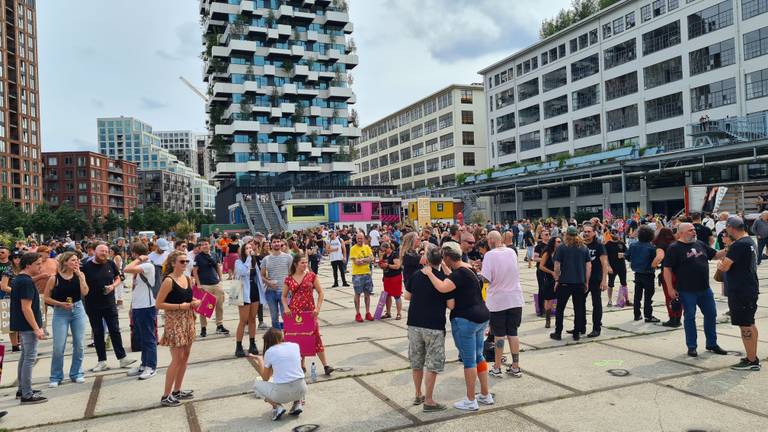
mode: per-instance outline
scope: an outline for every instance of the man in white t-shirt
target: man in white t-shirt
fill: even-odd
[[[141,365],[128,371],[128,376],[137,376],[140,381],[155,377],[157,365],[157,342],[156,335],[157,323],[156,319],[157,315],[156,304],[152,289],[155,278],[156,268],[147,255],[147,248],[143,243],[137,242],[132,247],[133,261],[124,269],[124,273],[132,275],[132,290],[133,288],[131,308],[132,332],[141,348]]]
[[[155,250],[148,254],[148,258],[154,265],[162,267],[165,261],[170,253],[170,246],[169,242],[165,239],[162,238],[156,241]]]
[[[487,236],[490,249],[483,257],[482,268],[482,277],[488,281],[486,304],[490,313],[490,327],[495,339],[495,358],[494,367],[488,375],[498,378],[502,378],[501,365],[501,360],[504,350],[505,340],[509,341],[512,357],[512,363],[507,369],[507,374],[516,377],[522,377],[522,372],[519,366],[519,358],[520,344],[518,334],[518,328],[521,323],[523,300],[523,296],[520,283],[516,250],[506,247],[502,240],[501,234],[497,231],[491,231]]]
[[[330,231],[329,250],[329,256],[333,271],[334,282],[332,287],[338,287],[338,273],[340,273],[342,282],[344,287],[348,287],[349,285],[346,280],[345,275],[344,264],[347,252],[343,241],[340,239],[335,231]]]
[[[374,253],[374,256],[377,257],[378,255],[378,251],[380,244],[381,233],[378,230],[378,225],[374,225],[369,233],[370,245]]]

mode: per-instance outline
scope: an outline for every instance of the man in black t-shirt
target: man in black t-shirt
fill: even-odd
[[[717,345],[716,324],[717,311],[713,293],[709,284],[710,275],[708,261],[715,258],[721,258],[726,254],[725,250],[718,252],[697,239],[694,226],[690,223],[681,223],[678,227],[678,241],[670,245],[666,251],[663,263],[665,284],[669,287],[671,298],[678,298],[683,306],[685,337],[689,356],[697,357],[697,333],[695,316],[697,305],[704,316],[704,330],[706,338],[706,350],[723,356],[728,353]],[[676,287],[673,283],[673,274],[676,279]]]
[[[88,316],[94,340],[94,345],[97,353],[98,361],[97,365],[90,371],[99,372],[110,369],[106,362],[107,358],[105,342],[104,323],[106,323],[114,351],[119,362],[120,368],[126,368],[135,362],[135,359],[128,359],[123,345],[119,325],[118,313],[115,298],[115,288],[119,286],[121,282],[118,269],[114,262],[108,259],[109,249],[107,245],[102,243],[96,246],[93,259],[86,262],[82,265],[81,270],[85,277],[89,290],[84,299],[85,308]]]
[[[41,272],[42,260],[37,253],[26,253],[21,257],[20,264],[21,272],[12,279],[11,284],[10,319],[10,331],[18,332],[21,345],[21,351],[17,378],[18,384],[17,398],[21,398],[21,404],[34,404],[48,402],[39,392],[34,392],[32,388],[32,370],[36,360],[38,340],[44,339],[44,331],[42,327],[42,319],[40,307],[40,297],[32,278],[36,276]]]
[[[757,355],[757,349],[758,331],[755,325],[755,316],[759,291],[756,260],[756,247],[754,242],[746,231],[746,227],[742,219],[737,217],[730,217],[726,224],[726,232],[734,241],[729,247],[726,257],[718,264],[718,269],[723,272],[728,284],[728,300],[732,324],[740,327],[741,335],[747,356],[731,368],[735,370],[754,371],[759,371],[761,367]]]
[[[599,336],[601,332],[602,322],[602,292],[608,289],[607,280],[607,276],[610,270],[605,246],[596,238],[596,233],[593,226],[590,222],[584,222],[582,230],[584,242],[588,249],[591,263],[591,271],[588,283],[589,289],[588,293],[591,297],[592,301],[592,330],[586,337],[593,338]],[[575,323],[575,330],[579,330],[582,334],[586,333],[586,315],[582,321]],[[584,296],[582,301],[586,302],[586,296]]]
[[[436,290],[428,277],[421,272],[417,271],[408,280],[406,287],[405,298],[410,301],[408,320],[409,355],[415,386],[415,404],[424,404],[423,411],[428,412],[445,410],[447,406],[435,402],[432,397],[437,375],[443,371],[445,360],[445,328],[446,320],[445,311],[446,307],[453,308],[453,301],[448,294],[443,294]],[[427,260],[437,278],[441,280],[445,280],[445,276],[440,270],[440,265],[442,258],[439,247],[431,247],[426,253]],[[422,397],[421,386],[426,367],[425,393]]]
[[[702,217],[700,213],[694,213],[690,216],[692,216],[693,225],[696,233],[696,238],[703,243],[708,246],[713,246],[713,242],[714,240],[712,230],[708,227],[702,224]]]

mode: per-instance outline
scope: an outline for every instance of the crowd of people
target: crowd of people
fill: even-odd
[[[525,301],[521,286],[517,252],[525,255],[522,266],[534,267],[538,289],[533,304],[545,327],[556,341],[563,338],[565,306],[573,303],[573,328],[565,330],[575,340],[600,337],[604,307],[633,307],[635,321],[675,328],[683,325],[688,356],[697,356],[696,308],[704,316],[705,350],[717,355],[728,354],[718,344],[715,329],[717,310],[710,281],[709,260],[717,260],[716,280],[722,282],[732,324],[740,328],[746,356],[731,368],[744,371],[758,371],[756,314],[759,286],[756,272],[768,244],[768,210],[750,227],[758,242],[754,242],[742,218],[725,214],[703,219],[698,213],[669,219],[653,216],[581,221],[548,218],[492,224],[438,224],[417,229],[399,225],[372,226],[367,232],[353,227],[326,227],[276,234],[222,234],[184,239],[167,237],[119,239],[109,243],[92,238],[77,242],[65,239],[38,244],[35,240],[0,247],[0,289],[10,300],[11,350],[20,352],[17,396],[23,405],[47,402],[41,391],[32,389],[32,369],[36,361],[38,340],[53,336],[49,387],[58,387],[64,380],[64,352],[71,335],[72,353],[68,378],[74,383],[85,383],[83,364],[87,321],[98,360],[90,372],[109,370],[107,350],[112,350],[120,368],[141,381],[157,375],[157,345],[169,347],[172,361],[165,372],[165,387],[159,403],[176,407],[195,394],[182,386],[194,339],[208,337],[208,319],[197,311],[202,303],[198,291],[215,297],[215,334],[226,336],[231,332],[224,326],[224,307],[236,305],[239,319],[235,333],[234,357],[251,357],[261,378],[253,390],[272,406],[272,419],[301,414],[307,389],[305,359],[295,343],[285,341],[282,318],[304,313],[319,317],[325,295],[318,273],[321,260],[329,260],[333,276],[332,288],[349,286],[347,272],[351,274],[356,322],[373,321],[374,267],[380,267],[387,300],[380,318],[400,320],[407,300],[408,351],[415,390],[414,403],[430,413],[448,408],[432,398],[438,375],[444,371],[446,324],[450,319],[451,335],[464,370],[467,394],[453,405],[456,409],[473,411],[495,402],[489,390],[489,378],[522,377],[519,332]],[[140,361],[130,358],[122,341],[119,313],[125,291],[130,290],[131,351],[141,351]],[[315,319],[314,350],[327,376],[333,373]],[[668,317],[662,324],[652,308],[657,286],[663,291]],[[626,265],[634,271],[632,302]],[[255,338],[263,330],[263,345],[260,353]],[[591,320],[586,313],[587,298],[591,298]],[[264,323],[264,302],[272,322]],[[53,309],[49,334],[47,317],[49,308]],[[158,339],[158,315],[163,333]],[[223,280],[232,280],[226,293]],[[247,329],[248,349],[242,344]]]

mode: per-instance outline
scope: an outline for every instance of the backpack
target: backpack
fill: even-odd
[[[153,264],[155,271],[155,275],[153,283],[150,282],[143,273],[137,273],[141,279],[151,290],[153,298],[157,299],[156,298],[160,288],[162,281],[162,266],[157,265]]]

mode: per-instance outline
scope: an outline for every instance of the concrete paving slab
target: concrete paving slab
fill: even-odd
[[[261,431],[283,431],[287,432],[300,425],[311,424],[319,425],[321,430],[340,432],[356,432],[410,426],[412,422],[350,378],[310,385],[304,410],[300,417],[285,416],[278,422],[271,421],[270,406],[251,395],[197,402],[195,406],[202,430],[210,432]]]
[[[649,431],[678,431],[761,430],[765,428],[765,418],[682,393],[656,384],[643,384],[627,388],[618,389],[524,407],[518,410],[523,413],[562,432],[592,431],[596,432]]]
[[[530,432],[543,432],[547,430],[512,412],[505,410],[488,413],[463,417],[444,422],[417,426],[409,428],[401,429],[402,432],[457,432],[480,431]]]
[[[119,431],[126,430],[127,425],[135,425],[130,428],[135,430],[140,418],[141,430],[161,430],[165,432],[184,432],[189,431],[187,416],[183,408],[157,408],[136,413],[130,413],[100,417],[68,423],[61,425],[55,425],[30,429],[24,429],[24,431],[49,432],[60,432],[64,430],[71,432],[106,431]]]
[[[589,343],[564,347],[553,350],[536,350],[520,358],[522,368],[549,379],[583,391],[592,390],[619,385],[651,380],[696,371],[693,367],[662,360],[636,353],[620,350],[603,344]],[[607,372],[612,369],[624,369],[630,372],[629,376],[617,377]]]
[[[408,356],[408,346],[409,344],[407,336],[399,338],[377,341],[377,343],[392,351],[396,352],[401,356],[407,358]],[[446,362],[454,362],[458,361],[458,352],[449,331],[446,336],[445,344]]]
[[[351,371],[339,371],[332,374],[333,378],[348,376],[362,375],[405,368],[409,366],[408,361],[377,346],[369,342],[362,342],[358,343],[336,346],[326,347],[326,355],[331,365],[338,368],[351,368]],[[318,380],[324,380],[321,364],[317,358],[307,358],[306,363],[308,372],[311,362],[315,361],[319,372]]]
[[[0,410],[9,410],[8,416],[3,417],[1,427],[10,429],[79,419],[83,418],[92,387],[93,382],[88,383],[65,385],[55,389],[43,388],[37,385],[36,389],[43,390],[43,395],[50,400],[43,405],[20,405],[19,400],[15,399],[16,388],[9,388],[2,391],[0,399]],[[5,370],[9,373],[16,374],[16,370]]]
[[[763,372],[753,372],[733,371],[729,369],[725,369],[702,374],[663,381],[663,384],[725,403],[768,415],[768,400],[765,396],[765,389],[768,384],[768,375]],[[738,359],[732,359],[731,364],[737,363]]]
[[[633,308],[621,308],[623,309],[613,310],[603,314],[602,322],[604,327],[616,329],[626,332],[641,334],[645,334],[669,331],[669,328],[661,326],[660,323],[656,324],[652,323],[647,323],[643,320],[635,321]],[[666,320],[665,315],[659,315],[659,311],[654,311],[655,315],[661,320]],[[587,312],[588,328],[591,321],[591,312]]]

